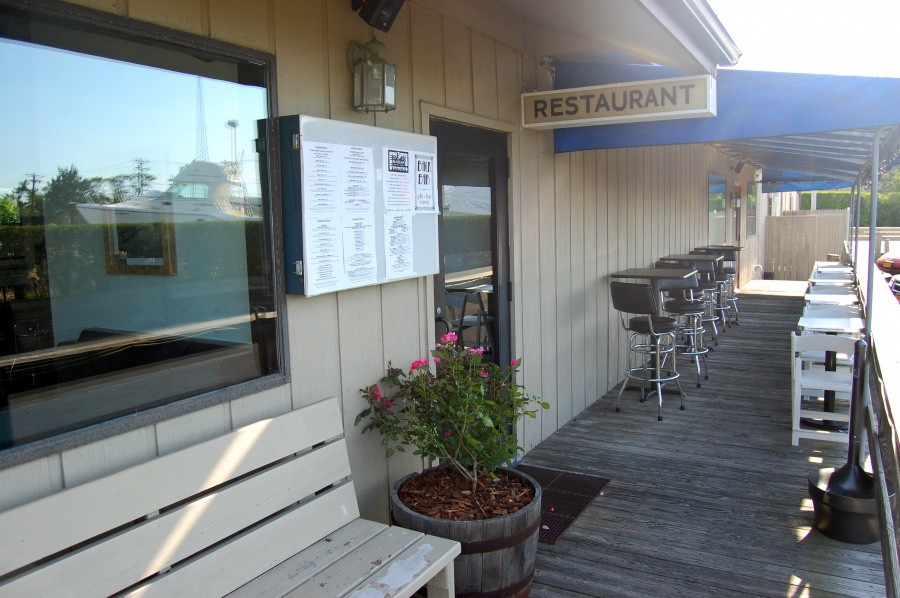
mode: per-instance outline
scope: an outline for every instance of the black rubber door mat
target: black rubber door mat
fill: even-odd
[[[539,533],[539,542],[553,544],[583,510],[601,491],[610,480],[603,477],[529,465],[521,464],[514,468],[532,477],[540,484],[542,489],[541,522]]]

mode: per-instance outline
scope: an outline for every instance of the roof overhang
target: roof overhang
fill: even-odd
[[[558,61],[580,61],[595,62],[612,59],[630,63],[641,62],[662,65],[679,70],[684,74],[715,74],[717,67],[736,65],[740,51],[705,0],[560,0],[552,2],[545,0],[496,0],[507,9],[524,18],[526,25],[526,51],[532,56],[553,58]]]
[[[873,144],[878,142],[883,163],[895,157],[900,129],[900,79],[726,70],[720,70],[717,77],[718,115],[712,118],[609,125],[555,130],[556,150],[560,152],[593,149],[697,143],[710,143],[735,159],[763,169],[765,178],[770,171],[772,181],[786,182],[785,172],[791,172],[791,189],[812,184],[850,186],[858,177],[867,181]],[[678,72],[658,67],[563,63],[557,65],[557,88],[565,88],[676,76]]]

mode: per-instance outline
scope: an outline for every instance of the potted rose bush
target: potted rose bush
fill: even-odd
[[[434,371],[428,358],[413,361],[408,371],[389,365],[386,376],[382,380],[385,390],[376,385],[361,390],[368,406],[356,417],[356,424],[368,420],[363,432],[374,429],[379,432],[388,457],[397,452],[413,446],[413,454],[420,455],[428,462],[436,459],[448,464],[469,482],[473,493],[478,493],[480,475],[494,472],[497,468],[512,461],[519,449],[513,433],[517,422],[522,416],[535,417],[538,409],[550,406],[529,396],[514,378],[522,360],[512,360],[506,373],[495,363],[484,360],[481,349],[462,347],[456,344],[456,333],[450,332],[443,336],[433,352]]]
[[[491,594],[499,590],[520,591],[530,587],[540,519],[540,487],[532,478],[506,467],[520,450],[515,437],[516,423],[523,417],[536,417],[537,410],[550,405],[528,395],[514,379],[522,361],[514,359],[506,370],[485,359],[480,349],[458,346],[456,334],[451,332],[443,336],[432,352],[432,359],[416,359],[406,371],[390,364],[380,383],[361,390],[368,406],[356,417],[356,425],[366,422],[363,431],[378,430],[387,457],[410,449],[429,463],[438,460],[442,465],[401,479],[391,491],[392,519],[405,527],[462,541],[464,554],[456,560],[457,591],[468,595]],[[495,575],[467,576],[465,558],[481,560],[483,552],[506,552],[505,557],[491,559],[495,566],[505,569]],[[505,588],[482,587],[482,578],[514,580]]]

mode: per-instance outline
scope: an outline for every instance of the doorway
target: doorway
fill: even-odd
[[[445,332],[447,322],[457,322],[460,317],[468,316],[463,336],[465,346],[484,348],[484,357],[505,368],[510,358],[510,275],[508,219],[508,171],[507,134],[432,118],[429,125],[430,133],[437,137],[438,159],[438,181],[440,205],[439,229],[440,273],[435,276],[435,317],[445,325],[436,326],[437,337]],[[465,313],[459,313],[460,297],[465,299]]]

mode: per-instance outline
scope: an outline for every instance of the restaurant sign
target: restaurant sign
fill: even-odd
[[[522,127],[537,129],[569,127],[716,116],[716,94],[715,79],[709,75],[682,77],[529,93],[522,95]]]

